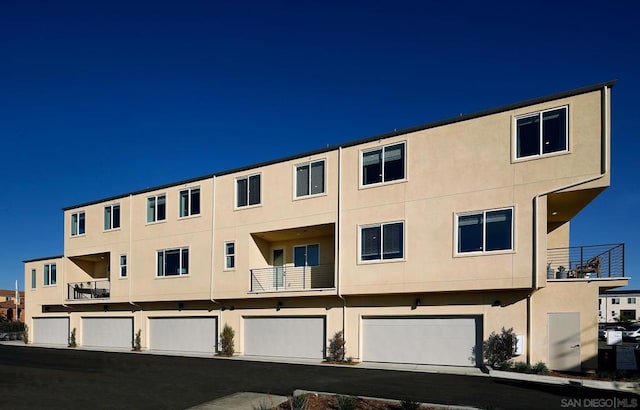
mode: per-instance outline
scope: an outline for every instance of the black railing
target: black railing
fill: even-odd
[[[624,244],[610,244],[608,245],[600,245],[582,246],[563,248],[555,248],[547,250],[547,270],[549,279],[582,278],[616,278],[625,276],[624,261]]]
[[[75,300],[98,299],[106,299],[110,297],[110,282],[107,278],[102,280],[67,283],[68,291],[67,300]]]
[[[328,289],[334,287],[334,265],[330,264],[325,265],[309,266],[279,266],[264,268],[251,269],[251,287],[250,292],[258,293],[263,292],[294,291],[320,289]]]

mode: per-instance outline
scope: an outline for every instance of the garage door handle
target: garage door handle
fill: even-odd
[[[571,346],[571,348],[576,348],[580,347],[580,344],[576,344],[576,345]]]

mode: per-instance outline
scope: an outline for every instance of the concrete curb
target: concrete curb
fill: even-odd
[[[489,369],[489,374],[492,378],[508,380],[515,380],[529,382],[547,384],[573,386],[580,386],[588,388],[604,390],[617,391],[628,393],[640,394],[640,382],[607,381],[577,378],[569,378],[550,376],[529,374],[513,372],[494,370]]]

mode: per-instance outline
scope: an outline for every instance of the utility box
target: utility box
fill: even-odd
[[[525,336],[521,335],[516,335],[516,343],[514,352],[514,356],[518,356],[524,354],[524,350]]]
[[[606,332],[607,338],[607,345],[621,345],[623,340],[622,333],[622,331],[618,331],[610,330]]]

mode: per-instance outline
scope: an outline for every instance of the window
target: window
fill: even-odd
[[[120,258],[120,277],[123,278],[127,277],[127,256],[125,255],[121,255]]]
[[[523,158],[548,154],[558,152],[567,151],[568,147],[568,132],[567,107],[558,108],[516,117],[516,145],[516,158]]]
[[[31,272],[31,288],[34,289],[36,288],[36,278],[37,274],[36,273],[36,269],[32,269]]]
[[[490,252],[494,251],[509,250],[513,250],[513,208],[495,210],[461,214],[457,216],[457,253],[463,253]]]
[[[161,221],[166,219],[166,196],[164,195],[160,195],[147,198],[147,222],[154,222]]]
[[[615,297],[617,298],[612,298],[611,303],[614,304],[620,304],[620,298]]]
[[[313,245],[294,246],[294,266],[319,266],[319,244],[311,244]]]
[[[57,278],[56,275],[56,264],[45,264],[44,267],[44,286],[52,286],[56,285]]]
[[[324,193],[325,189],[324,185],[325,183],[325,161],[322,160],[299,165],[296,166],[296,173],[295,177],[296,181],[296,197],[300,197]]]
[[[180,192],[180,206],[179,204],[180,212],[180,217],[185,217],[200,214],[200,188],[190,188],[192,189],[187,189]]]
[[[627,303],[630,304],[635,304],[636,302],[636,298],[634,297],[629,297],[631,298],[627,298]]]
[[[84,235],[85,233],[85,212],[80,212],[71,214],[71,236]]]
[[[110,230],[120,228],[120,205],[111,205],[104,208],[104,230]]]
[[[157,252],[157,276],[170,276],[187,275],[189,266],[189,253],[188,248],[180,248],[178,249],[163,250]]]
[[[405,142],[376,149],[362,152],[362,185],[368,185],[382,183],[397,180],[401,180],[405,178]]]
[[[372,225],[361,227],[360,237],[361,239],[361,248],[360,261],[366,261],[399,259],[404,257],[404,223],[402,222],[389,223]]]
[[[226,243],[225,244],[225,269],[234,269],[235,267],[235,243],[233,242],[228,242]]]
[[[243,207],[260,204],[260,180],[261,176],[259,174],[236,179],[236,192],[237,198],[236,207]]]

